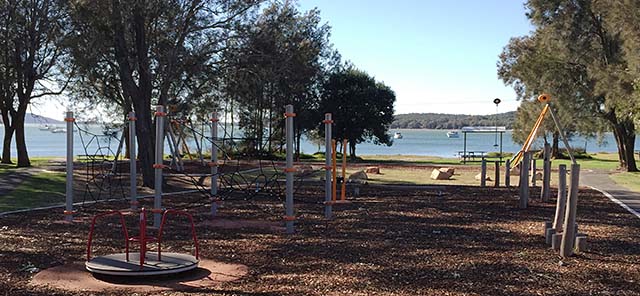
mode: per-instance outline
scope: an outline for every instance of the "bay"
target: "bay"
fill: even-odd
[[[461,132],[459,138],[448,138],[445,130],[427,130],[404,129],[400,130],[390,130],[391,134],[399,132],[403,135],[403,139],[394,139],[393,146],[382,146],[371,143],[362,143],[357,146],[357,155],[412,155],[449,157],[455,157],[459,151],[463,151],[463,136]],[[39,130],[42,126],[35,124],[27,124],[25,129],[28,152],[31,157],[66,157],[66,133],[53,133],[48,130]],[[93,154],[113,155],[117,149],[121,133],[119,131],[115,137],[103,135],[102,125],[77,125],[85,131],[74,133],[74,155]],[[606,133],[601,144],[594,138],[575,137],[569,142],[572,147],[586,149],[588,153],[603,152],[613,153],[617,151],[612,133]],[[499,138],[493,133],[479,134],[469,133],[467,137],[467,151],[499,152],[499,148],[493,145],[499,142]],[[503,137],[503,152],[517,152],[522,147],[512,141],[512,131],[506,131]],[[302,151],[309,154],[324,150],[324,147],[319,147],[309,141],[304,140],[301,146]],[[532,148],[537,149],[542,146],[542,140],[538,139]],[[15,141],[13,142],[12,156],[15,157]],[[636,138],[636,147],[640,147],[640,138]],[[168,145],[165,145],[165,153],[169,153]],[[5,132],[0,128],[0,137]],[[62,123],[58,128],[65,128]],[[225,134],[221,129],[219,135]],[[203,131],[208,135],[209,131]]]

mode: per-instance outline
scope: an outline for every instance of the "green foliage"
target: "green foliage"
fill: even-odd
[[[334,124],[332,132],[335,139],[340,143],[343,139],[347,139],[349,143],[349,151],[352,158],[356,158],[356,145],[365,141],[370,141],[376,144],[392,145],[392,141],[388,131],[389,127],[393,121],[395,94],[388,86],[378,82],[366,73],[353,67],[347,67],[331,74],[323,86],[323,91],[319,109],[321,114],[332,113]],[[324,136],[324,127],[320,124],[319,133]]]
[[[402,114],[396,115],[393,122],[389,128],[414,129],[459,129],[465,126],[504,126],[508,129],[512,129],[515,118],[515,112],[507,112],[494,115],[457,115],[451,114],[421,113]]]

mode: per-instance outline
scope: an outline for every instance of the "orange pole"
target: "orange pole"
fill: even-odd
[[[548,111],[549,106],[547,103],[543,109],[535,124],[527,138],[523,147],[513,158],[511,162],[512,166],[516,166],[521,160],[524,152],[527,152],[530,148],[535,138],[539,128],[542,123],[545,116]]]
[[[345,138],[343,141],[342,167],[342,177],[343,179],[341,189],[341,200],[344,201],[346,200],[346,169],[347,161],[346,163],[347,147],[347,141]]]
[[[332,200],[336,202],[337,196],[337,173],[336,169],[337,164],[336,151],[336,141],[334,138],[332,141],[332,170],[332,181],[333,179],[332,186]]]

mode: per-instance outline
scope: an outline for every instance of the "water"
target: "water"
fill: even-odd
[[[463,134],[460,132],[460,138],[448,138],[445,130],[391,130],[390,133],[401,132],[404,139],[396,139],[391,147],[375,145],[371,143],[362,143],[357,146],[357,155],[424,155],[446,157],[455,157],[458,152],[463,150]],[[27,147],[31,157],[64,157],[66,153],[66,134],[40,130],[38,125],[26,125]],[[89,154],[99,154],[110,155],[115,154],[121,134],[119,132],[117,137],[93,136],[84,132],[75,132],[74,137],[74,155]],[[602,152],[617,152],[615,141],[611,132],[604,135],[604,142],[600,144],[594,139],[586,139],[582,137],[574,137],[570,143],[572,147],[585,148],[589,153]],[[469,133],[467,137],[467,151],[499,152],[499,147],[493,147],[496,139],[495,134],[477,134]],[[522,147],[512,141],[512,132],[508,131],[503,135],[503,152],[517,152]],[[313,153],[325,150],[305,140],[300,149],[305,153]],[[91,126],[80,125],[91,133],[102,136],[102,127],[97,125]],[[533,148],[538,148],[542,146],[542,141],[538,140]],[[640,147],[640,138],[636,138],[636,147]],[[12,155],[16,158],[14,142],[12,151]],[[169,152],[168,146],[165,144],[165,153]],[[0,138],[5,132],[0,128]],[[195,151],[195,145],[191,145],[193,151]],[[221,129],[218,134],[224,135]],[[58,126],[64,129],[64,124]],[[210,132],[205,131],[206,136]]]

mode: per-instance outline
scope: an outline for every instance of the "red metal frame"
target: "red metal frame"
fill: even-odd
[[[129,253],[129,238],[123,214],[119,211],[112,211],[100,214],[93,217],[92,222],[90,229],[89,236],[87,244],[87,261],[91,260],[91,250],[92,242],[95,226],[97,219],[103,217],[107,216],[118,215],[120,219],[122,229],[125,239],[125,246],[126,256],[127,262],[129,259],[128,255]]]
[[[140,211],[139,228],[140,226],[140,235],[136,237],[129,237],[124,218],[124,215],[119,211],[111,211],[94,216],[91,224],[87,246],[87,261],[91,260],[91,251],[93,236],[97,219],[105,216],[118,215],[120,218],[122,229],[125,239],[125,250],[127,263],[129,260],[129,242],[139,242],[140,246],[140,269],[143,269],[146,256],[148,242],[157,242],[158,256],[158,260],[161,260],[161,244],[163,231],[167,218],[171,214],[185,216],[190,220],[192,237],[194,242],[196,259],[199,259],[199,246],[196,234],[194,221],[192,215],[184,211],[174,210],[165,210],[163,214],[161,223],[158,232],[158,237],[148,236],[146,231],[147,225],[146,220],[146,209],[142,208]]]

